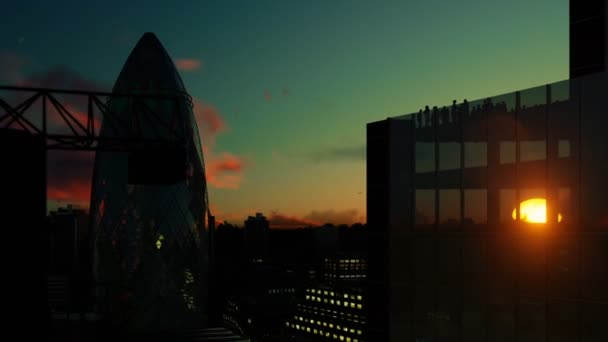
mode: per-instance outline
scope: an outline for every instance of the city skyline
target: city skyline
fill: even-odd
[[[568,69],[568,1],[514,2],[506,6],[497,1],[469,1],[456,4],[434,1],[387,2],[383,8],[369,3],[340,1],[324,4],[254,2],[191,3],[178,7],[162,9],[147,1],[148,15],[136,17],[140,4],[119,5],[109,2],[103,8],[83,8],[65,3],[39,13],[40,5],[31,12],[26,1],[9,9],[0,38],[0,84],[39,85],[60,88],[88,87],[108,91],[129,51],[144,32],[153,30],[165,45],[192,96],[204,146],[212,213],[221,220],[239,224],[256,212],[264,212],[273,225],[365,222],[365,123],[415,111],[427,104],[449,104],[454,99],[476,99],[567,79]],[[87,167],[92,167],[92,154],[83,153],[76,158],[52,151],[49,166],[49,210],[66,203],[88,204],[90,178]],[[72,19],[68,25],[55,24],[54,14]],[[10,20],[30,23],[24,27]]]

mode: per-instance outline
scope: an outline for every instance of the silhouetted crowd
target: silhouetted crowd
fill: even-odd
[[[497,103],[493,103],[492,99],[488,98],[482,102],[471,107],[469,103],[465,98],[461,104],[457,104],[457,100],[453,100],[451,108],[444,106],[440,108],[434,106],[431,110],[427,104],[424,109],[420,109],[418,113],[414,114],[415,118],[415,124],[417,128],[438,126],[440,125],[455,124],[461,121],[472,119],[483,118],[487,113],[494,112],[508,112],[507,102],[503,101]]]

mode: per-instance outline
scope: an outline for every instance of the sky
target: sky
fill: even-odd
[[[267,215],[274,226],[293,226],[324,223],[347,224],[366,221],[365,144],[367,123],[417,111],[426,105],[441,105],[465,99],[472,100],[568,79],[568,0],[424,0],[376,1],[345,0],[269,1],[116,1],[90,2],[58,0],[52,2],[22,0],[4,9],[0,29],[0,84],[18,84],[110,90],[132,48],[144,32],[154,32],[173,59],[190,94],[195,98],[195,113],[201,129],[212,213],[220,220],[242,225],[243,220],[259,211]],[[50,153],[48,198],[50,208],[72,203],[88,206],[92,155]]]

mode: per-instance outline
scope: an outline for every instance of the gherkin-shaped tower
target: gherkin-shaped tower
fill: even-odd
[[[171,123],[172,130],[187,142],[185,179],[171,184],[131,184],[129,176],[129,152],[116,152],[98,151],[96,155],[90,208],[93,237],[94,271],[98,285],[96,294],[98,309],[104,318],[116,328],[135,331],[176,330],[206,326],[207,256],[207,244],[206,214],[208,208],[204,164],[200,139],[192,110],[192,102],[170,57],[154,34],[145,33],[129,56],[113,88],[113,93],[160,94],[173,96],[179,100],[145,98],[135,105],[133,99],[122,97],[111,97],[106,105],[116,120],[105,118],[100,131],[100,137],[125,136],[118,123],[138,121],[138,137],[156,138],[160,131],[146,120],[145,115],[154,115],[157,119]],[[153,172],[155,168],[165,168],[164,161],[159,159],[157,164],[152,164],[149,171]]]

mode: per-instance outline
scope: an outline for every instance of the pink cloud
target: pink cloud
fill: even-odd
[[[308,214],[304,216],[304,219],[316,222],[327,223],[332,223],[337,225],[342,224],[346,224],[350,225],[354,223],[360,223],[364,222],[364,219],[357,209],[353,209],[339,210],[330,209],[328,210],[313,210]]]
[[[197,59],[187,58],[181,58],[183,59],[178,59],[174,62],[178,70],[183,71],[193,71],[197,70],[201,67],[202,63],[201,61]]]
[[[273,228],[297,228],[307,226],[320,226],[326,223],[330,223],[336,225],[344,224],[351,225],[357,223],[364,223],[365,219],[359,212],[357,209],[351,209],[341,210],[329,209],[327,210],[314,210],[303,216],[285,214],[273,211],[269,217],[270,226]]]
[[[275,211],[274,210],[268,218],[271,228],[297,228],[307,226],[315,226],[319,225],[319,222],[312,221],[307,219],[295,216],[283,214]]]
[[[224,152],[219,155],[214,155],[213,153],[209,153],[205,156],[208,161],[206,164],[206,174],[208,183],[215,188],[230,189],[238,189],[243,178],[243,172],[246,165],[245,161],[240,157],[233,154]]]
[[[90,199],[91,189],[91,182],[94,159],[94,155],[92,152],[56,151],[51,151],[48,155],[48,175],[47,198],[52,201],[62,202],[76,204],[84,208],[88,208]]]
[[[207,143],[213,142],[216,135],[222,132],[227,128],[225,121],[215,106],[203,102],[197,98],[193,98],[193,110],[202,139],[205,136],[209,136],[213,139]]]
[[[243,179],[244,168],[251,163],[246,163],[243,158],[234,154],[227,152],[217,152],[215,143],[218,135],[226,131],[228,127],[222,115],[215,106],[204,102],[197,98],[193,98],[193,109],[202,142],[202,147],[205,160],[207,181],[211,187],[222,189],[238,189]]]

